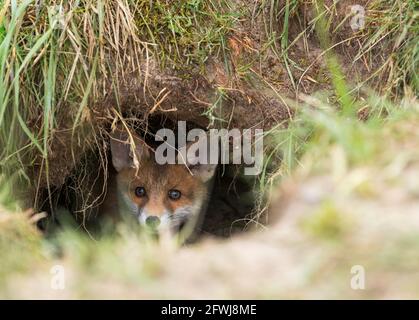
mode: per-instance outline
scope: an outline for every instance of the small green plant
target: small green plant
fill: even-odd
[[[324,239],[331,240],[340,240],[347,233],[350,228],[350,224],[346,215],[339,209],[334,205],[332,201],[326,201],[320,205],[316,212],[308,217],[304,218],[301,222],[301,227],[308,233],[313,236]]]

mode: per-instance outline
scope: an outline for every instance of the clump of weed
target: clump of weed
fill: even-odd
[[[0,284],[4,281],[11,272],[27,271],[34,259],[39,261],[42,257],[41,252],[41,235],[31,222],[31,218],[28,212],[22,212],[19,205],[14,198],[14,184],[4,177],[0,175],[0,247],[1,257],[0,280]]]
[[[341,239],[349,228],[350,224],[347,218],[344,213],[339,210],[333,203],[332,201],[326,201],[322,203],[316,212],[302,220],[301,225],[303,229],[308,233],[316,237],[329,240],[336,240]]]
[[[147,0],[138,0],[136,4],[136,23],[142,36],[144,36],[146,41],[155,46],[156,57],[162,66],[169,65],[178,68],[193,64],[201,64],[207,60],[209,56],[214,55],[225,54],[226,36],[241,15],[234,11],[228,1],[222,0],[215,0],[207,1],[199,0],[173,1],[159,0],[151,2]]]
[[[372,74],[371,78],[376,77],[384,92],[391,92],[397,97],[402,97],[406,90],[410,90],[414,91],[415,95],[419,95],[419,80],[417,72],[417,65],[419,58],[419,17],[417,1],[395,1],[391,2],[383,0],[376,0],[371,2],[368,8],[366,18],[366,27],[362,34],[362,48],[354,61],[366,57],[366,61],[374,60],[376,55],[382,56],[384,63]]]
[[[51,180],[59,178],[61,174],[50,170],[52,160],[59,163],[60,159],[54,159],[53,146],[62,145],[71,156],[74,163],[78,161],[77,156],[95,145],[94,139],[95,131],[91,113],[93,104],[102,94],[108,74],[114,74],[116,83],[127,72],[138,71],[143,49],[142,42],[138,39],[135,26],[127,3],[123,1],[54,1],[27,1],[5,1],[0,11],[0,127],[0,169],[3,174],[9,175],[17,172],[26,181],[26,185],[35,188],[41,184],[51,190],[52,186],[59,184]]]

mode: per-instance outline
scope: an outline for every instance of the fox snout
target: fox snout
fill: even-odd
[[[160,218],[156,216],[150,216],[146,218],[145,223],[148,226],[152,228],[157,228],[160,224]]]
[[[144,209],[140,211],[140,213],[138,217],[138,220],[140,224],[149,228],[156,229],[166,228],[170,226],[170,219],[171,215],[167,212],[166,211],[160,214],[154,212],[150,212],[144,208]]]

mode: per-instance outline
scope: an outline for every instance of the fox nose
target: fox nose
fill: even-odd
[[[145,220],[147,226],[154,228],[156,228],[160,225],[160,221],[159,217],[155,216],[150,216],[146,218],[146,222]]]

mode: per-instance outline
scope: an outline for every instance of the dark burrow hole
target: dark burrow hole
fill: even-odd
[[[115,174],[111,159],[109,144],[110,125],[101,136],[103,141],[103,146],[94,148],[84,154],[80,162],[74,168],[61,187],[48,190],[41,190],[38,197],[39,209],[48,213],[48,218],[39,223],[39,227],[47,233],[53,233],[64,225],[70,225],[70,227],[91,233],[97,231],[97,222],[100,218],[99,208],[107,194],[106,185],[107,175]],[[198,231],[198,239],[207,236],[227,237],[251,229],[258,196],[254,190],[257,182],[255,176],[247,176],[243,174],[243,168],[239,165],[228,165],[219,165],[214,177],[214,185],[208,201],[208,207],[201,227]],[[154,148],[159,144],[155,142],[154,135],[160,128],[167,128],[173,130],[177,135],[177,122],[171,120],[164,116],[153,116],[146,121],[132,120],[127,117],[126,124]],[[187,130],[200,127],[191,122],[186,122]]]

